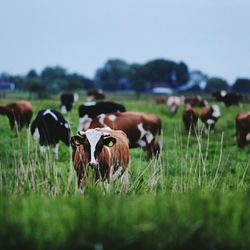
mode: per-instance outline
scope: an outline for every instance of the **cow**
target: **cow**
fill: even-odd
[[[62,114],[66,114],[71,111],[74,103],[78,101],[79,97],[77,93],[72,94],[70,93],[64,93],[60,95],[61,104],[60,106]]]
[[[247,113],[239,113],[237,114],[235,119],[236,125],[236,129],[237,143],[239,148],[243,148],[244,147],[248,144],[250,143],[250,112],[245,112]]]
[[[27,127],[29,126],[32,116],[33,112],[32,111],[32,105],[30,102],[22,100],[23,101],[17,101],[17,102],[6,105],[0,105],[0,115],[5,115],[8,117],[10,126],[13,131],[16,125],[18,129],[21,129],[26,126]]]
[[[95,90],[90,90],[87,92],[88,100],[91,101],[104,100],[105,98],[105,94],[104,96],[103,90],[99,89]]]
[[[204,123],[207,129],[214,129],[215,125],[216,121],[217,122],[221,115],[219,106],[217,105],[213,105],[208,107],[203,108],[202,112],[200,116],[201,121]]]
[[[186,130],[188,133],[193,132],[194,132],[198,121],[199,116],[198,112],[193,109],[190,105],[186,105],[186,106],[183,112],[182,117],[183,122]]]
[[[102,127],[106,128],[122,130],[128,136],[130,149],[131,148],[141,147],[142,149],[147,151],[147,158],[151,159],[154,154],[157,158],[160,152],[160,148],[158,140],[158,136],[161,132],[161,119],[157,116],[153,114],[144,113],[138,112],[124,112],[121,113],[102,114],[96,117],[90,124],[89,128],[93,128]]]
[[[155,102],[156,100],[156,104],[166,104],[167,102],[167,97],[163,96],[159,96],[161,97],[156,98]]]
[[[183,103],[185,98],[184,96],[180,97],[176,96],[169,96],[166,103],[171,113],[174,114],[178,111],[179,106]]]
[[[125,112],[126,110],[124,106],[120,104],[118,104],[114,102],[107,101],[105,102],[92,103],[85,105],[80,105],[78,111],[79,116],[80,118],[78,130],[80,131],[85,130],[88,128],[92,120],[96,117],[101,114],[111,113],[118,112]]]
[[[212,96],[216,98],[217,101],[222,102],[223,102],[226,107],[228,107],[232,105],[240,105],[240,102],[242,98],[240,94],[231,92],[228,92],[224,90],[220,91],[218,91],[213,93]]]
[[[70,144],[70,127],[68,123],[64,118],[61,113],[51,109],[47,109],[39,111],[36,117],[33,121],[31,125],[31,133],[33,137],[39,144],[41,153],[45,153],[45,147],[48,146],[53,146],[53,151],[55,155],[56,158],[58,158],[58,154],[59,142],[60,141],[64,142],[68,147]]]
[[[117,130],[113,130],[102,128],[98,128],[94,129],[89,129],[86,131],[78,131],[78,135],[71,137],[72,155],[72,159],[73,163],[77,176],[78,182],[78,186],[80,190],[86,187],[87,179],[87,168],[90,167],[94,170],[95,181],[102,180],[102,181],[107,180],[108,182],[124,175],[129,163],[129,157],[130,159],[129,150],[128,139],[126,135],[123,131]]]
[[[192,97],[187,97],[185,98],[185,102],[186,106],[188,103],[191,107],[195,108],[193,107],[204,107],[208,106],[208,102],[205,100],[200,96],[196,96]]]

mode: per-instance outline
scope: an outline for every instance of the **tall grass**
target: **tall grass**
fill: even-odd
[[[129,172],[130,180],[128,186],[124,186],[120,180],[109,183],[105,182],[94,183],[89,170],[88,186],[84,194],[78,192],[76,176],[71,159],[71,149],[61,144],[59,152],[59,160],[55,159],[51,150],[47,150],[44,155],[40,154],[39,147],[33,140],[28,129],[21,131],[11,132],[6,118],[0,119],[0,248],[5,249],[28,248],[37,249],[172,249],[248,249],[250,233],[249,222],[250,217],[249,204],[250,175],[249,174],[250,154],[249,147],[239,151],[234,140],[234,118],[237,108],[226,110],[222,107],[223,118],[218,122],[215,131],[206,132],[200,122],[194,134],[186,134],[180,120],[181,109],[175,117],[170,117],[163,106],[155,107],[150,99],[139,101],[131,98],[123,101],[128,110],[152,112],[161,116],[163,124],[161,136],[161,154],[159,158],[147,162],[145,152],[139,149],[130,150],[131,158]],[[58,109],[58,103],[54,99],[41,101],[33,101],[34,113],[48,107]],[[76,131],[78,124],[77,110],[73,109],[72,113],[66,117],[72,124],[72,132]],[[245,107],[246,111],[250,106]]]

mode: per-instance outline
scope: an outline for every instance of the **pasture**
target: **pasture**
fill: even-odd
[[[0,190],[1,194],[0,207],[0,248],[5,249],[109,249],[247,249],[250,245],[250,211],[249,207],[250,203],[250,146],[238,150],[235,139],[235,117],[237,113],[250,110],[250,103],[244,103],[242,108],[234,106],[226,108],[220,104],[222,116],[217,123],[214,131],[206,134],[200,121],[195,135],[188,136],[184,128],[181,117],[183,105],[176,114],[171,116],[165,105],[156,105],[153,97],[143,96],[138,100],[133,96],[110,95],[108,99],[125,105],[128,111],[137,111],[153,113],[160,116],[163,124],[160,139],[162,149],[160,158],[147,161],[145,152],[139,149],[131,149],[130,176],[129,188],[124,188],[119,181],[110,184],[102,183],[96,185],[92,182],[90,173],[87,190],[83,196],[77,190],[76,176],[71,160],[71,149],[60,143],[58,160],[54,159],[52,152],[48,151],[44,156],[40,156],[39,147],[31,137],[29,130],[11,131],[6,117],[0,117]],[[38,111],[47,108],[59,110],[59,96],[55,96],[45,100],[31,100],[34,112],[33,119]],[[69,115],[64,116],[71,124],[72,134],[75,135],[79,122],[77,107],[86,99],[83,93]],[[7,96],[1,103],[10,103],[18,98],[27,99],[24,93]]]

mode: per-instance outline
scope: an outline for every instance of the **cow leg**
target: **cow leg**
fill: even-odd
[[[46,149],[47,148],[43,145],[40,145],[40,153],[43,154],[45,153]]]
[[[56,159],[58,159],[59,143],[58,143],[56,144],[55,144],[53,148],[53,152],[55,156]]]
[[[121,182],[123,187],[127,190],[129,186],[129,171],[126,169],[122,175],[121,178]]]
[[[237,131],[237,141],[238,147],[243,148],[247,143],[247,132],[244,130],[240,131]]]
[[[78,184],[78,188],[81,193],[84,193],[86,187],[87,181],[86,171],[85,171],[83,166],[80,164],[77,169],[76,171],[77,173]]]
[[[119,178],[122,174],[123,169],[120,165],[117,170],[113,173],[112,172],[111,180],[114,181]]]

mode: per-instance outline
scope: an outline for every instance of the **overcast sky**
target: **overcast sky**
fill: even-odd
[[[130,63],[135,62],[142,63],[157,58],[163,58],[173,60],[177,62],[184,61],[188,65],[190,70],[199,69],[211,76],[220,76],[232,83],[238,77],[250,77],[250,0],[244,0],[34,0],[0,0],[0,72],[8,72],[14,74],[26,74],[32,67],[40,72],[45,66],[60,65],[67,68],[70,72],[76,71],[89,77],[93,77],[97,68],[102,66],[108,58],[121,58]]]

